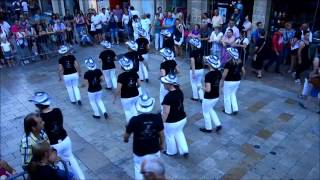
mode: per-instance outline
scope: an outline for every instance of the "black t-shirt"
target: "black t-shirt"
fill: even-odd
[[[138,53],[140,54],[144,54],[148,53],[148,51],[147,47],[149,43],[149,41],[145,38],[141,37],[137,39],[136,42],[138,45]]]
[[[225,79],[225,81],[240,81],[241,79],[241,73],[243,65],[242,63],[237,64],[232,61],[229,61],[225,64],[224,69],[228,69],[229,70],[227,75]]]
[[[64,140],[67,135],[67,134],[64,128],[63,127],[63,116],[61,111],[59,108],[55,108],[51,111],[46,113],[40,113],[40,115],[42,119],[45,123],[44,126],[44,130],[48,136],[51,145],[59,143],[58,142],[58,140]]]
[[[103,75],[101,70],[99,69],[94,69],[96,70],[91,70],[87,71],[84,75],[84,79],[88,80],[89,85],[88,86],[88,92],[97,92],[101,90],[102,90],[101,81],[101,79],[100,79],[102,75]]]
[[[173,52],[174,50],[174,41],[172,37],[167,38],[165,37],[163,41],[163,48],[168,48],[172,50]]]
[[[66,75],[76,73],[77,71],[74,64],[76,60],[75,56],[73,55],[64,55],[66,56],[62,56],[59,60],[59,64],[61,64],[62,65],[64,70],[63,74]]]
[[[115,67],[114,59],[116,56],[115,52],[111,50],[107,50],[109,49],[102,51],[99,56],[99,57],[102,61],[102,70],[114,69]]]
[[[211,91],[209,92],[205,92],[204,94],[204,98],[207,99],[214,99],[219,97],[219,86],[222,75],[220,71],[209,71],[205,76],[205,83],[210,83],[211,87]]]
[[[125,54],[123,55],[129,59],[131,59],[133,62],[133,67],[132,71],[137,72],[139,71],[139,61],[141,61],[141,58],[138,52],[136,51],[130,51],[132,52],[128,52]]]
[[[197,50],[193,50],[190,54],[190,58],[194,58],[195,60],[195,69],[203,69],[203,54],[202,49],[195,49]],[[191,67],[190,68],[191,70]]]
[[[32,180],[67,180],[67,178],[63,177],[58,174],[57,170],[53,168],[49,165],[40,166],[40,165],[36,167],[35,170],[29,173]]]
[[[177,65],[176,61],[174,60],[167,60],[163,62],[160,64],[160,69],[164,69],[165,71],[165,75],[168,75],[169,73],[171,74],[175,74],[175,69]]]
[[[185,118],[186,116],[186,112],[185,114],[183,102],[184,98],[183,92],[179,89],[177,89],[173,91],[169,91],[165,97],[162,103],[162,105],[166,105],[170,106],[170,110],[166,123],[173,123],[181,120]]]
[[[118,83],[120,83],[122,84],[121,93],[121,98],[128,98],[135,97],[139,95],[137,84],[139,77],[137,73],[132,71],[128,71],[130,72],[124,72],[118,76]]]
[[[152,154],[158,152],[160,149],[160,139],[159,132],[161,132],[164,128],[164,127],[161,116],[160,115],[152,114],[140,114],[140,115],[132,117],[129,122],[127,128],[126,126],[126,131],[128,134],[133,133],[133,151],[135,155],[139,156],[143,156],[147,154]]]

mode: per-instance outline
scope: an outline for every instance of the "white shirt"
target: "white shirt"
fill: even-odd
[[[4,20],[2,24],[0,24],[1,28],[7,35],[7,37],[10,31],[11,26],[5,21]]]
[[[11,47],[9,42],[5,42],[4,44],[2,41],[1,46],[4,52],[10,52],[11,51]]]
[[[28,3],[25,1],[24,0],[21,4],[22,7],[24,12],[28,12]]]
[[[101,12],[99,15],[100,15],[101,19],[102,22],[105,23],[109,21],[110,16],[109,11],[106,11],[105,14]]]
[[[138,28],[141,27],[141,23],[139,21],[137,22],[133,21],[132,24],[133,30],[135,34],[138,34]]]
[[[135,10],[131,10],[130,13],[131,13],[131,17],[135,15],[138,15],[136,16],[140,17],[140,15],[139,11]]]
[[[123,24],[128,24],[129,20],[129,15],[123,14],[122,19]]]
[[[101,16],[97,15],[93,15],[91,18],[92,23],[95,25],[95,29],[101,29],[102,28],[101,21],[102,23],[101,19]]]
[[[144,30],[148,33],[150,32],[150,27],[151,23],[150,19],[146,18],[147,19],[141,19],[141,25]]]
[[[212,26],[215,27],[221,26],[223,24],[223,20],[221,16],[213,16],[212,19],[211,23],[212,21]]]
[[[3,40],[1,39],[6,39],[7,37],[6,33],[3,31],[2,32],[0,35],[0,39]]]
[[[215,31],[213,31],[210,36],[209,42],[220,42],[223,36],[223,33],[221,32],[220,31],[217,35]]]
[[[243,44],[248,45],[249,45],[249,41],[248,38],[244,38],[243,43]],[[241,42],[240,38],[238,38],[235,42],[236,44],[240,44]]]

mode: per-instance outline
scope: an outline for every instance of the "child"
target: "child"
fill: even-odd
[[[13,67],[15,65],[13,60],[12,51],[12,47],[10,43],[7,39],[3,39],[1,43],[1,49],[3,53],[5,61],[7,61],[9,67]]]

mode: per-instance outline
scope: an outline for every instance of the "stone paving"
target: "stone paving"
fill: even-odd
[[[221,134],[205,134],[197,130],[204,125],[200,103],[196,103],[190,100],[191,94],[189,79],[189,66],[186,60],[177,60],[182,72],[179,76],[182,89],[185,95],[185,108],[189,119],[184,131],[189,145],[190,153],[189,159],[178,157],[169,157],[162,155],[161,159],[165,162],[167,178],[172,179],[244,179],[248,180],[265,179],[319,179],[320,160],[319,143],[319,115],[311,109],[303,109],[299,106],[296,94],[285,88],[280,89],[250,77],[242,81],[238,96],[240,111],[237,116],[228,116],[222,113],[223,104],[222,97],[216,108],[218,115],[222,121],[223,129]],[[132,179],[134,175],[131,141],[128,145],[122,141],[125,124],[124,114],[119,99],[113,104],[110,100],[113,92],[105,91],[103,99],[111,118],[110,120],[96,120],[91,117],[92,112],[85,89],[81,88],[83,106],[79,107],[69,103],[66,90],[63,83],[58,81],[57,66],[57,57],[50,60],[13,68],[1,70],[1,159],[8,161],[16,170],[21,171],[19,147],[19,143],[23,133],[23,116],[36,109],[28,100],[35,90],[46,90],[52,97],[53,107],[60,107],[63,111],[66,129],[73,142],[73,151],[88,179]],[[150,94],[158,100],[159,90],[159,64],[162,59],[156,52],[150,55],[150,84],[143,84]],[[82,73],[85,69],[83,59],[90,56],[97,58],[102,47],[97,46],[84,49],[77,49],[76,56],[82,65]],[[126,48],[121,46],[114,49],[118,55],[126,52]],[[159,111],[159,101],[154,110]],[[289,82],[284,80],[284,84]]]

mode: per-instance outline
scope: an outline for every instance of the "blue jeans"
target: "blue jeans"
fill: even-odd
[[[273,56],[268,62],[265,66],[264,69],[267,70],[268,70],[269,67],[274,63],[276,63],[275,68],[275,72],[279,72],[280,70],[280,65],[283,61],[284,54],[283,51],[281,52],[279,52],[279,56],[274,52],[273,51]]]
[[[118,44],[118,28],[111,28],[110,31],[111,35],[111,39],[112,43],[115,43],[116,40]]]

